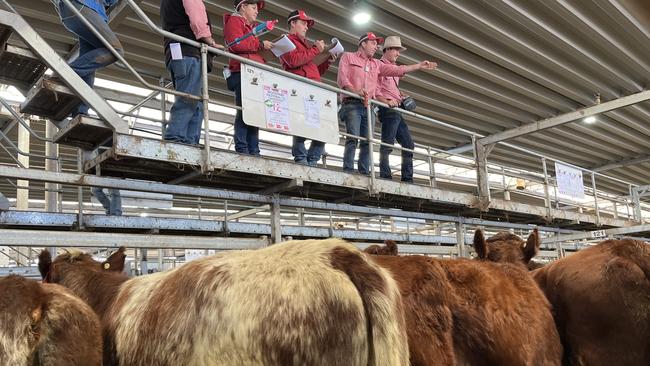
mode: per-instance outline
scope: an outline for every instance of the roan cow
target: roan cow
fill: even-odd
[[[305,365],[376,365],[393,366],[408,365],[408,350],[401,298],[396,283],[385,270],[368,260],[366,256],[353,246],[339,239],[283,242],[260,250],[224,252],[192,261],[172,270],[130,279],[120,273],[105,270],[87,254],[79,253],[60,255],[52,261],[48,252],[41,252],[42,274],[46,281],[63,284],[90,304],[99,315],[104,329],[105,365],[156,366]]]

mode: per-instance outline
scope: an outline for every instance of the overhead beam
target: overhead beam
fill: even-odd
[[[619,168],[631,165],[639,164],[650,161],[650,155],[642,155],[637,157],[629,159],[625,159],[620,161],[606,164],[592,168],[593,171],[597,172],[601,172],[605,171]]]
[[[303,187],[304,181],[298,178],[294,178],[267,188],[254,193],[262,195],[267,195],[275,193],[280,193],[300,187]]]
[[[583,118],[607,112],[646,101],[650,99],[650,90],[634,94],[578,110],[535,122],[487,136],[477,140],[484,145],[491,144],[515,138],[529,134],[560,126]]]
[[[197,177],[202,175],[202,171],[193,171],[191,172],[171,180],[166,183],[168,184],[175,185],[184,183]]]

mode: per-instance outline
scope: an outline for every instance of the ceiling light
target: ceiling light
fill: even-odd
[[[370,14],[366,12],[360,12],[356,14],[355,14],[353,18],[353,21],[358,24],[365,24],[369,22],[371,18]]]
[[[597,120],[595,116],[588,116],[590,117],[586,117],[584,120],[585,123],[593,123],[597,121],[595,120]]]

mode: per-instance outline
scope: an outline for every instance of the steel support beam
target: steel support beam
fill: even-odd
[[[478,139],[475,143],[475,155],[476,165],[478,196],[477,204],[475,206],[484,212],[488,211],[491,199],[489,185],[489,177],[487,161],[487,157],[494,145],[490,145],[488,146],[481,143]]]
[[[642,155],[631,159],[627,159],[616,162],[610,163],[592,168],[593,171],[597,172],[601,172],[614,169],[625,167],[631,165],[639,164],[644,163],[650,161],[650,155]]]
[[[204,174],[200,171],[193,171],[191,172],[174,179],[170,180],[167,184],[176,185],[182,184],[193,179],[202,175]]]
[[[273,244],[281,243],[282,239],[282,234],[281,215],[279,199],[279,194],[274,194],[271,206],[271,239]]]
[[[45,183],[45,207],[48,212],[58,212],[59,210],[58,205],[59,195],[58,191],[60,188],[58,184],[49,183]],[[59,172],[59,161],[55,160],[59,155],[59,145],[51,142],[45,142],[45,154],[51,159],[45,159],[45,170],[52,172]],[[52,122],[46,121],[46,139],[51,140],[56,133],[56,127]]]
[[[650,90],[648,90],[592,106],[583,108],[578,110],[528,124],[484,137],[478,140],[485,145],[492,144],[514,138],[556,127],[584,118],[595,115],[605,113],[610,111],[650,100]]]
[[[19,36],[44,63],[55,73],[68,83],[69,88],[94,110],[107,125],[117,132],[122,133],[128,133],[128,126],[126,122],[119,117],[112,107],[78,76],[67,64],[31,26],[26,21],[26,20],[17,14],[0,9],[0,23],[12,27]]]
[[[63,231],[52,231],[9,229],[0,229],[0,245],[51,247],[62,247],[97,248],[117,248],[121,246],[127,246],[131,248],[150,248],[153,242],[157,248],[168,249],[172,248],[185,249],[217,249],[221,250],[240,249],[256,249],[267,245],[267,239],[257,238],[251,239],[247,238],[213,237],[193,237],[189,241],[187,236],[147,234],[97,233]]]
[[[291,190],[296,188],[303,187],[303,180],[298,178],[294,178],[286,181],[264,189],[254,193],[258,194],[265,195],[277,193],[280,193]]]
[[[238,212],[234,214],[229,214],[227,215],[227,220],[231,221],[239,219],[245,217],[257,214],[257,213],[267,211],[270,209],[270,205],[265,205],[247,210],[243,210]],[[223,218],[219,218],[216,220],[222,220],[226,219],[225,217],[221,217]]]
[[[465,257],[469,255],[468,251],[466,251],[465,244],[465,226],[462,222],[457,222],[456,225],[456,240],[458,247],[458,255],[461,257]]]

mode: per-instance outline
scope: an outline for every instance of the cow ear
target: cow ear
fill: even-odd
[[[392,240],[385,240],[384,244],[385,244],[387,250],[387,254],[390,255],[397,256],[398,254],[398,248],[396,242]]]
[[[488,250],[486,241],[485,240],[484,235],[481,229],[476,229],[475,234],[473,242],[473,246],[478,258],[481,259],[487,259]]]
[[[535,228],[528,238],[525,246],[523,249],[524,259],[524,263],[528,263],[532,258],[536,256],[539,250],[541,244],[538,230],[539,229]]]
[[[119,272],[123,272],[125,264],[126,254],[125,255],[126,248],[122,246],[115,252],[110,255],[102,264],[102,268],[105,270]]]
[[[52,260],[50,252],[46,249],[40,252],[38,259],[39,259],[38,267],[41,274],[43,280],[45,280],[50,270],[51,264],[52,264]]]

